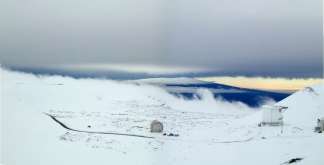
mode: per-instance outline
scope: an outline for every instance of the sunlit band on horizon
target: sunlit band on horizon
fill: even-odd
[[[306,78],[308,79],[297,78],[293,79],[283,78],[259,77],[231,77],[226,76],[222,77],[198,77],[197,79],[205,81],[214,82],[228,85],[246,88],[257,89],[267,90],[278,91],[296,91],[315,84],[319,83],[324,82],[324,78]]]

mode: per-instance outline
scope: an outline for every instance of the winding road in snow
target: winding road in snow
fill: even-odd
[[[128,136],[132,137],[145,138],[153,139],[156,137],[142,135],[130,134],[119,133],[111,132],[103,132],[89,131],[79,130],[71,128],[66,125],[60,121],[53,115],[47,113],[43,113],[48,116],[61,126],[66,129],[71,131],[83,133],[101,134],[115,135],[122,136]]]

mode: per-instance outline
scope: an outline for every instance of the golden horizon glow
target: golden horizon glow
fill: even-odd
[[[256,77],[197,77],[197,79],[205,81],[214,82],[233,86],[246,88],[255,89],[269,90],[282,91],[294,91],[302,89],[308,86],[309,86],[322,82],[324,82],[324,79],[318,78],[301,79],[293,78],[295,79],[278,78]]]

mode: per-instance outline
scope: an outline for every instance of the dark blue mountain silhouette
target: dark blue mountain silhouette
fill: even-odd
[[[282,100],[290,95],[291,94],[284,93],[280,93],[267,91],[248,89],[235,87],[216,83],[205,83],[199,84],[164,84],[163,86],[167,89],[168,87],[172,87],[174,88],[179,87],[191,89],[194,88],[202,88],[210,90],[216,90],[214,89],[225,91],[223,92],[213,92],[214,97],[217,98],[221,97],[225,100],[230,102],[237,101],[244,103],[251,107],[258,107],[267,99],[271,99],[277,102]],[[200,97],[197,93],[193,92],[192,91],[188,92],[182,90],[181,92],[173,91],[168,91],[171,93],[179,97],[182,97],[188,99],[200,98]],[[226,92],[231,90],[237,90],[242,92]]]

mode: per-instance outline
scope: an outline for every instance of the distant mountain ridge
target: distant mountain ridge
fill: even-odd
[[[284,99],[290,95],[289,93],[281,93],[277,92],[265,91],[253,89],[249,89],[231,86],[222,84],[203,81],[192,78],[181,77],[179,78],[157,78],[134,80],[128,82],[143,84],[147,84],[159,86],[166,90],[170,93],[178,97],[182,97],[186,99],[193,99],[195,98],[200,99],[197,89],[206,89],[212,92],[215,98],[221,98],[227,101],[232,102],[236,101],[244,103],[251,107],[258,107],[267,100],[272,100],[276,102],[280,101]]]

